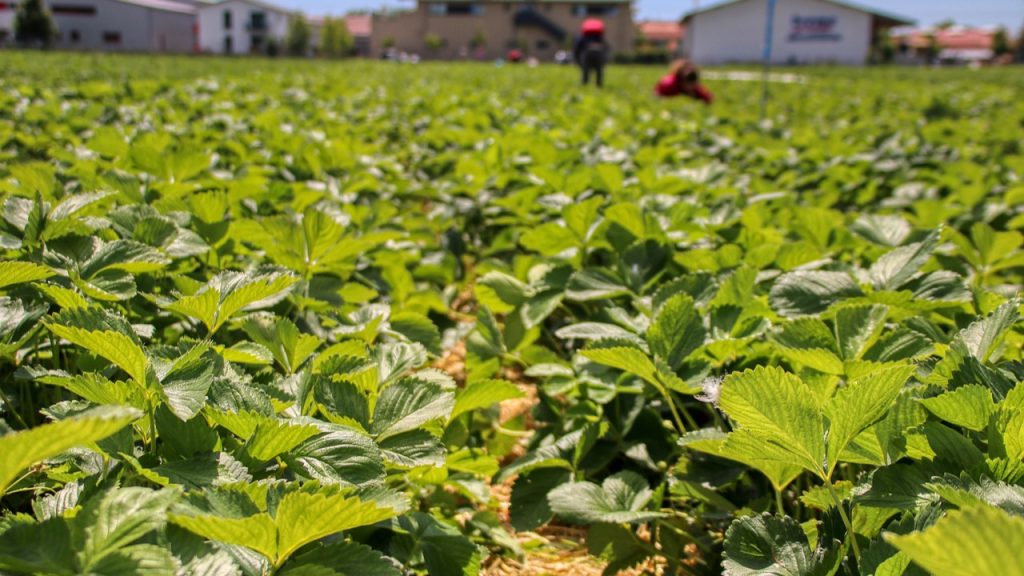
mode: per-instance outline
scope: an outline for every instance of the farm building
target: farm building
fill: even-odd
[[[66,50],[92,50],[136,52],[192,52],[195,47],[196,8],[191,3],[168,0],[47,0],[58,31],[55,47]],[[0,42],[6,37],[13,37],[13,16],[17,5],[13,2],[0,2]]]
[[[834,63],[858,65],[865,63],[875,39],[885,29],[913,24],[912,20],[838,0],[776,0],[771,47],[771,61],[781,64]],[[762,60],[765,41],[768,0],[729,0],[690,13],[683,18],[687,33],[683,42],[685,55],[700,64],[720,64],[753,62]]]
[[[492,58],[504,56],[510,49],[518,49],[526,55],[543,60],[551,60],[557,51],[570,48],[585,18],[600,18],[605,22],[607,39],[612,51],[628,51],[632,49],[635,32],[630,0],[594,0],[584,3],[556,0],[543,0],[527,4],[505,0],[468,1],[419,0],[415,10],[374,15],[371,53],[376,57],[390,49],[419,54],[427,58],[448,59],[471,57]]]
[[[894,36],[893,40],[898,47],[901,61],[914,62],[926,62],[933,59],[946,63],[960,63],[983,62],[991,60],[994,55],[994,44],[995,28],[978,28],[959,26],[953,26],[948,28],[915,30],[903,35]]]
[[[286,36],[290,14],[287,9],[255,0],[223,0],[219,2],[205,4],[198,7],[198,23],[199,49],[203,52],[221,54],[265,54],[270,43],[281,44]]]

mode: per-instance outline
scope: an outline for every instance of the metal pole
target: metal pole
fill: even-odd
[[[774,27],[774,21],[776,0],[767,0],[767,10],[763,51],[763,64],[762,85],[761,108],[761,120],[765,120],[767,109],[769,74],[771,63]]]

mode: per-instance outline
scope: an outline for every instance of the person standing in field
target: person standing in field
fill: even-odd
[[[695,65],[684,59],[673,61],[668,74],[661,78],[655,87],[655,94],[660,97],[672,97],[684,95],[702,101],[709,106],[713,100],[713,94],[699,82],[699,70]]]
[[[603,69],[607,59],[609,48],[604,38],[605,27],[603,21],[593,18],[589,18],[582,23],[581,34],[575,45],[574,56],[576,63],[580,66],[582,73],[582,84],[587,86],[591,74],[594,74],[596,85],[599,88],[603,86]]]

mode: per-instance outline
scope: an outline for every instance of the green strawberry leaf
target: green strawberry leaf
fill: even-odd
[[[547,496],[550,507],[553,513],[568,521],[585,524],[605,522],[610,523],[634,523],[645,522],[663,517],[663,512],[644,510],[654,494],[642,476],[630,471],[622,471],[607,477],[600,486],[589,482],[570,482],[557,487],[549,492]]]

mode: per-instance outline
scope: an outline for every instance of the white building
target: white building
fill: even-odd
[[[192,52],[195,48],[195,28],[196,8],[189,3],[170,0],[46,0],[58,31],[55,47],[66,50],[93,50],[139,52]],[[13,40],[13,21],[17,5],[14,1],[0,0],[0,44]]]
[[[8,45],[12,43],[14,34],[13,25],[16,5],[11,2],[0,0],[0,47]]]
[[[276,43],[280,51],[284,51],[283,43],[287,33],[290,14],[286,9],[256,0],[223,0],[215,3],[203,4],[198,5],[198,25],[199,49],[203,52],[222,54],[263,54],[267,52],[268,43],[272,42]]]
[[[779,64],[816,63],[865,64],[878,33],[889,28],[914,24],[912,20],[842,1],[830,0],[776,0],[771,45],[771,60]],[[729,0],[691,12],[683,18],[687,31],[683,44],[683,54],[700,65],[761,62],[764,54],[768,0]]]

